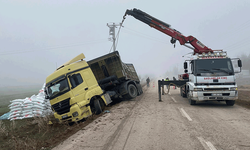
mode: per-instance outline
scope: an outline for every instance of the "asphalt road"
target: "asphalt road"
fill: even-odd
[[[250,110],[236,105],[232,106],[228,106],[223,102],[217,102],[199,103],[193,106],[189,105],[187,99],[181,97],[178,89],[175,90],[171,88],[169,95],[163,95],[162,98],[163,102],[159,102],[158,99],[157,87],[151,87],[144,89],[144,94],[130,101],[124,101],[114,106],[110,109],[110,113],[107,113],[100,117],[83,129],[53,149],[58,150],[64,149],[69,150],[123,150],[210,150],[250,150]]]

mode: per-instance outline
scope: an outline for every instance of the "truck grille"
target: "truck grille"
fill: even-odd
[[[237,84],[234,82],[232,83],[195,83],[195,86],[199,86],[208,85],[233,85]]]
[[[216,100],[214,99],[221,100],[223,99],[223,97],[209,97],[210,100]]]
[[[222,91],[229,90],[229,88],[204,88],[204,91]]]
[[[212,93],[203,93],[203,96],[212,96]],[[222,96],[229,96],[231,94],[229,93],[222,93]]]
[[[62,101],[60,101],[60,102],[53,105],[52,106],[55,111],[56,112],[60,115],[66,113],[70,111],[70,98],[69,98],[67,99],[66,99]]]

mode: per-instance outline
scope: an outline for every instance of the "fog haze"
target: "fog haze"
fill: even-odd
[[[112,42],[108,40],[109,36],[109,29],[106,23],[120,23],[126,10],[136,8],[141,10],[162,21],[171,25],[171,27],[179,31],[186,36],[192,35],[213,50],[222,49],[226,51],[230,57],[235,57],[243,55],[249,55],[250,25],[250,20],[248,16],[250,13],[250,0],[242,0],[238,1],[234,0],[178,0],[174,1],[158,0],[153,1],[137,0],[47,0],[40,1],[32,0],[10,0],[8,1],[0,1],[0,61],[1,69],[0,80],[1,82],[0,87],[8,86],[31,85],[38,84],[43,85],[47,76],[54,72],[57,67],[81,53],[84,53],[87,61],[108,53],[112,50]],[[188,55],[182,56],[193,51],[177,43],[175,48],[170,42],[170,37],[152,28],[136,19],[131,16],[127,16],[120,31],[117,43],[117,48],[124,63],[133,63],[138,73],[141,77],[148,76],[166,76],[166,72],[171,70],[176,66],[180,71],[184,60],[188,59]],[[117,34],[120,27],[116,27]]]

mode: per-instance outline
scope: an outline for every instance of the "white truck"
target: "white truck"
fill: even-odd
[[[221,51],[219,52],[214,51],[213,53],[206,53],[194,55],[191,59],[186,61],[184,64],[184,68],[188,73],[179,76],[179,80],[184,81],[185,85],[181,86],[180,92],[183,97],[187,97],[191,105],[194,105],[198,101],[226,101],[226,105],[233,106],[235,102],[238,98],[238,94],[235,74],[234,67],[233,69],[231,58],[227,57],[226,52]],[[238,66],[241,67],[242,65],[241,61],[242,60],[238,59]],[[189,68],[189,71],[186,70]]]
[[[198,40],[192,36],[185,36],[175,29],[171,28],[170,25],[157,19],[142,11],[135,8],[131,10],[127,10],[123,18],[125,19],[126,15],[130,15],[157,30],[172,37],[170,42],[175,45],[177,39],[180,44],[194,50],[190,60],[185,61],[184,65],[185,73],[179,76],[179,80],[172,80],[168,81],[160,80],[158,82],[159,97],[159,101],[161,101],[161,87],[165,85],[174,85],[180,87],[180,92],[183,97],[187,97],[191,105],[193,105],[198,101],[226,101],[226,105],[233,106],[238,97],[237,87],[235,73],[232,63],[232,59],[230,59],[224,51],[220,50],[213,50],[204,45]],[[237,64],[241,72],[242,63],[240,59],[236,58]],[[188,72],[188,63],[190,67]]]

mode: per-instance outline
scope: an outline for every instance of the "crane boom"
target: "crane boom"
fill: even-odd
[[[178,40],[180,44],[185,46],[194,50],[194,54],[198,53],[199,54],[206,53],[210,52],[213,53],[213,50],[204,45],[198,40],[194,37],[193,36],[189,36],[187,37],[183,35],[178,31],[170,27],[170,25],[153,17],[146,13],[138,9],[135,8],[131,10],[126,10],[126,12],[123,18],[124,18],[124,20],[126,15],[130,15],[139,20],[147,24],[151,27],[155,28],[155,29],[160,31],[172,37],[170,41],[173,44],[175,44],[176,40]],[[191,44],[193,47],[186,45],[184,45],[188,43]]]

